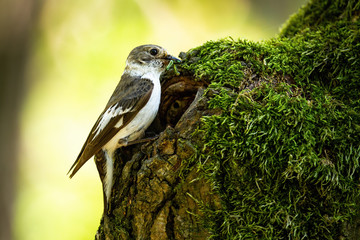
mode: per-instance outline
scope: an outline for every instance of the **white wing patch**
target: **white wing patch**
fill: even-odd
[[[93,133],[95,134],[93,138],[94,140],[100,132],[108,125],[111,119],[119,115],[121,115],[129,111],[130,108],[123,111],[123,110],[121,106],[118,106],[118,103],[117,103],[106,110],[103,114],[99,123]],[[123,117],[121,117],[119,121],[115,126],[117,128],[121,127],[121,126],[123,123]]]
[[[123,117],[121,117],[115,126],[115,128],[120,128],[123,124]]]

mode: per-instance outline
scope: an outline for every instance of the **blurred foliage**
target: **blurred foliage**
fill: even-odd
[[[62,1],[46,0],[40,18],[39,26],[33,31],[34,45],[28,67],[29,81],[27,85],[29,91],[23,106],[22,125],[21,163],[19,169],[15,235],[17,239],[25,240],[40,239],[89,239],[93,238],[101,217],[102,207],[102,198],[100,182],[94,164],[88,163],[71,182],[65,175],[77,155],[92,125],[101,111],[121,75],[127,55],[133,47],[141,44],[152,43],[163,46],[175,55],[182,50],[187,50],[209,40],[230,36],[258,40],[274,36],[283,22],[305,2],[302,0],[294,1],[290,4],[279,4],[274,12],[268,10],[267,1],[229,0],[225,1],[185,0],[168,1],[162,0],[143,1],[139,0],[103,1],[67,0]]]

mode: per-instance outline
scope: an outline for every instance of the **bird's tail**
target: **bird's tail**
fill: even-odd
[[[67,174],[68,176],[71,171],[71,173],[69,177],[70,178],[72,178],[80,168],[81,166],[78,165],[79,161],[75,161],[74,163],[69,170]]]
[[[76,173],[85,163],[88,159],[84,160],[83,156],[82,156],[83,151],[81,151],[75,162],[73,164],[69,170],[67,174],[71,173],[69,177],[72,178]]]

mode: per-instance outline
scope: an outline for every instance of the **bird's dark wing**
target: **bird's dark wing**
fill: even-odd
[[[84,163],[88,160],[106,144],[110,140],[115,136],[117,132],[127,125],[145,105],[148,101],[151,95],[154,85],[150,79],[134,78],[124,74],[104,110],[96,122],[91,131],[76,160],[70,169],[69,172],[73,169],[70,178],[74,176],[77,171],[81,168]]]

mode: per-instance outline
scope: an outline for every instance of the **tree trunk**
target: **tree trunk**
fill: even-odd
[[[240,40],[225,39],[207,43],[180,56],[184,61],[178,66],[180,77],[172,70],[162,77],[162,101],[157,119],[148,130],[160,135],[155,141],[119,149],[115,166],[115,181],[111,196],[109,212],[104,216],[95,239],[209,239],[356,239],[360,238],[359,216],[360,146],[360,101],[359,97],[360,81],[360,40],[359,21],[360,5],[355,1],[312,1],[293,16],[278,38],[259,43]]]
[[[36,21],[36,12],[40,6],[39,2],[28,0],[13,0],[9,1],[5,0],[0,2],[0,102],[0,199],[0,239],[8,240],[12,238],[13,205],[14,203],[16,171],[17,167],[19,123],[19,114],[26,81],[26,65],[31,39],[31,32]]]
[[[205,83],[195,82],[187,77],[175,77],[162,88],[169,99],[163,99],[159,116],[149,130],[160,134],[156,140],[142,145],[136,145],[118,150],[118,158],[115,164],[115,178],[110,207],[111,215],[105,215],[101,226],[97,235],[97,239],[205,239],[209,236],[208,232],[197,219],[202,214],[197,203],[197,199],[206,199],[208,204],[217,207],[220,203],[219,198],[211,193],[209,184],[203,179],[198,179],[196,167],[189,171],[181,171],[182,161],[193,156],[196,151],[195,145],[201,139],[193,138],[192,134],[200,124],[200,117],[215,114],[219,111],[208,110],[206,97],[203,97]]]

